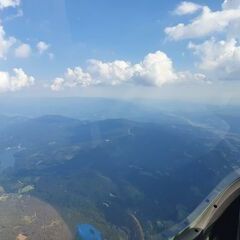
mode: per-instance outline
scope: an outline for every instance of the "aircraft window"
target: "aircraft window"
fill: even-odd
[[[117,240],[194,240],[199,237],[219,240],[239,237],[236,230],[238,226],[238,184],[240,173],[240,27],[240,0],[200,1],[168,0],[117,0],[0,0],[0,240],[41,240],[45,239],[58,240],[100,240],[104,239]],[[231,223],[232,227],[225,231],[225,223]]]

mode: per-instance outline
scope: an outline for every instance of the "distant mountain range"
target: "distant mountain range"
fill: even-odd
[[[81,120],[54,115],[49,115],[36,118],[16,117],[0,117],[0,145],[2,152],[11,152],[15,160],[14,166],[4,170],[0,178],[0,183],[7,191],[16,193],[25,186],[33,186],[31,194],[49,203],[57,209],[72,229],[79,222],[93,224],[99,228],[108,239],[118,239],[126,237],[133,230],[129,225],[128,217],[130,212],[139,220],[148,239],[154,239],[162,231],[181,220],[196,207],[222,178],[234,168],[239,167],[240,137],[235,118],[228,114],[221,117],[229,128],[213,128],[214,118],[194,117],[167,115],[163,114],[162,120],[152,122],[121,119],[91,120]]]

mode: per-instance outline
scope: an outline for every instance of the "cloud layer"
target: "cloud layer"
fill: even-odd
[[[181,2],[173,12],[179,18],[183,19],[186,22],[165,28],[165,32],[169,39],[176,41],[184,39],[191,39],[186,47],[193,53],[196,64],[190,67],[185,71],[175,69],[173,61],[165,52],[159,51],[147,54],[140,62],[136,63],[123,60],[104,61],[95,59],[88,60],[85,67],[79,66],[67,69],[63,75],[54,79],[49,85],[53,91],[59,91],[67,88],[101,86],[108,86],[135,85],[159,87],[167,84],[187,82],[207,82],[217,80],[239,80],[240,70],[240,48],[239,41],[240,37],[239,33],[240,25],[240,0],[225,0],[218,11],[213,11],[207,6],[197,4],[192,2],[186,1]],[[0,21],[0,61],[5,60],[9,57],[22,58],[27,58],[36,56],[41,57],[48,56],[52,60],[55,56],[49,50],[51,45],[44,41],[39,41],[29,44],[6,34]],[[20,68],[14,68],[12,74],[4,71],[0,72],[0,92],[12,91],[16,91],[34,84],[34,78],[28,75]],[[20,0],[0,0],[0,10],[10,7],[16,7],[20,4]],[[202,39],[202,42],[193,42],[195,38]]]
[[[58,77],[52,82],[51,89],[54,91],[58,91],[67,88],[71,88],[79,86],[81,87],[98,86],[117,86],[125,84],[139,85],[160,87],[166,84],[187,81],[203,81],[206,77],[202,74],[193,74],[189,71],[181,72],[177,72],[174,68],[171,60],[164,52],[158,51],[157,52],[148,54],[140,63],[134,64],[124,61],[118,60],[111,62],[105,62],[98,60],[89,60],[85,71],[82,67],[68,68],[63,77]]]

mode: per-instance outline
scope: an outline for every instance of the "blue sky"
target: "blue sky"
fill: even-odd
[[[138,1],[134,0],[130,1],[124,0],[124,1],[76,0],[67,1],[57,0],[41,1],[37,0],[27,1],[23,0],[21,6],[24,13],[23,17],[11,21],[5,22],[5,30],[12,36],[32,44],[42,39],[51,44],[51,48],[57,58],[52,64],[54,69],[48,69],[56,74],[61,72],[61,68],[65,67],[74,66],[78,64],[84,64],[86,59],[97,58],[107,61],[111,61],[115,59],[121,59],[133,61],[140,61],[147,53],[161,49],[167,51],[173,57],[179,57],[186,46],[180,43],[181,46],[176,46],[170,42],[166,42],[164,28],[170,23],[174,23],[174,18],[170,13],[179,1],[172,1],[170,5],[168,1]],[[47,59],[36,59],[36,63],[41,67],[45,65]],[[7,16],[13,9],[7,9],[4,15]],[[45,77],[48,77],[48,71]],[[31,60],[31,67],[33,65]]]
[[[110,87],[117,89],[144,87],[159,88],[174,86],[175,90],[182,84],[201,85],[207,85],[238,81],[240,61],[239,39],[240,33],[240,0],[212,1],[183,1],[175,0],[171,1],[161,0],[124,0],[120,1],[100,0],[0,0],[0,25],[4,32],[4,36],[0,37],[0,78],[0,89],[2,93],[22,91],[27,87],[28,91],[51,92],[50,90],[61,92],[72,90],[81,92],[87,88],[102,89]],[[16,74],[14,68],[21,69],[28,77],[32,76],[34,80],[25,79],[24,84],[12,80]],[[1,40],[4,51],[1,58]],[[16,79],[22,81],[17,74]],[[55,83],[55,87],[50,87]]]
[[[9,34],[25,41],[33,42],[43,39],[51,44],[56,56],[63,57],[69,56],[69,62],[64,61],[65,65],[78,64],[89,58],[99,58],[110,61],[116,58],[121,59],[127,59],[133,61],[140,61],[147,53],[161,49],[168,52],[173,57],[178,57],[185,49],[185,44],[180,43],[176,45],[171,42],[166,42],[166,36],[164,32],[165,27],[176,23],[180,19],[176,16],[172,16],[171,11],[181,2],[177,0],[172,1],[126,0],[121,1],[101,0],[72,0],[68,1],[58,0],[41,1],[37,0],[22,0],[21,7],[24,13],[24,16],[15,20],[6,22],[5,26],[6,30]],[[12,9],[7,9],[4,15],[8,16]]]

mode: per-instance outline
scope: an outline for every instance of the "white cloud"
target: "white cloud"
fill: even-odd
[[[64,87],[65,83],[65,79],[61,78],[56,78],[53,82],[51,86],[51,90],[54,91],[58,91],[62,90],[65,86]]]
[[[19,40],[14,37],[8,36],[7,35],[0,21],[0,60],[3,59],[7,59],[9,51],[13,49],[15,57],[20,58],[29,58],[32,52],[32,48],[29,44],[23,43]],[[42,54],[48,50],[50,46],[46,43],[42,41],[39,41],[37,45],[37,50],[39,54]],[[54,54],[52,53],[48,53],[49,58],[52,59],[54,58]],[[17,45],[17,46],[14,50],[15,45]]]
[[[111,85],[117,85],[127,81],[132,78],[133,74],[133,71],[132,64],[129,62],[122,61],[118,60],[111,62],[104,62],[97,60],[89,60],[87,70],[94,80],[95,85],[96,84]]]
[[[213,38],[210,40],[208,40],[203,43],[198,45],[191,43],[189,44],[189,48],[193,50],[196,55],[200,58],[200,62],[198,63],[198,67],[206,73],[211,79],[220,80],[240,80],[240,46],[236,39],[232,39],[225,41],[218,41]]]
[[[20,5],[21,1],[19,0],[0,0],[0,9],[2,9],[10,7],[16,7]]]
[[[160,51],[156,51],[158,52],[148,54],[141,63],[134,66],[135,74],[136,81],[144,85],[162,86],[164,84],[173,82],[177,80],[177,76],[173,67],[173,64],[171,59],[164,53]]]
[[[0,71],[0,92],[18,91],[26,87],[28,87],[34,84],[34,79],[32,76],[28,76],[21,68],[14,68],[13,71],[14,74],[12,76],[10,73],[6,72]]]
[[[67,87],[68,88],[72,88],[77,86],[86,87],[91,86],[89,85],[94,85],[91,75],[88,73],[83,71],[81,67],[75,67],[74,69],[68,68],[63,78],[56,78],[53,82],[51,86],[51,89],[54,91],[58,91],[63,89]]]
[[[197,17],[192,19],[188,24],[181,23],[175,26],[166,28],[165,31],[170,38],[170,39],[174,40],[198,38],[209,36],[214,36],[210,40],[206,40],[201,44],[195,44],[190,42],[188,46],[199,59],[196,65],[203,74],[203,78],[208,81],[219,80],[240,80],[240,46],[237,39],[240,39],[240,0],[225,0],[222,4],[222,9],[218,11],[212,11],[208,6],[203,6],[201,12]],[[184,79],[197,77],[185,72],[183,75]],[[228,40],[217,40],[220,36]],[[187,6],[187,4],[182,4],[175,10],[178,11],[180,6]],[[216,33],[222,33],[221,35],[217,35]],[[197,75],[201,77],[201,75]]]
[[[209,83],[210,81],[208,80],[206,75],[202,73],[192,73],[189,71],[185,71],[181,72],[178,72],[177,75],[179,82],[205,82]]]
[[[72,88],[78,86],[84,87],[101,85],[106,86],[115,86],[124,84],[128,84],[160,87],[163,85],[180,81],[200,80],[204,80],[203,75],[192,74],[189,72],[176,72],[173,66],[171,59],[164,53],[160,51],[156,51],[158,52],[148,54],[140,63],[134,64],[130,62],[122,61],[118,60],[111,62],[105,62],[98,60],[89,60],[85,71],[81,67],[77,67],[73,69],[68,69],[64,76],[65,77],[57,78],[52,82],[51,89],[56,92],[65,88]]]
[[[225,0],[223,4],[222,3],[222,8],[225,10],[231,9],[235,9],[240,8],[240,1],[238,0]]]
[[[192,14],[196,12],[202,8],[202,6],[198,4],[193,3],[193,2],[184,1],[180,3],[177,7],[174,12],[177,15],[183,15]]]
[[[15,56],[18,58],[28,58],[31,54],[31,49],[30,45],[26,44],[22,44],[17,48],[15,50]]]
[[[41,41],[37,43],[37,49],[40,54],[42,54],[49,49],[50,45],[42,41]]]
[[[13,37],[7,37],[5,32],[3,26],[0,25],[0,59],[6,59],[6,56],[9,50],[13,45],[16,41],[17,40]]]
[[[230,1],[226,1],[222,6],[222,10],[218,11],[213,11],[207,6],[202,7],[201,14],[195,18],[191,20],[189,24],[180,23],[175,26],[165,28],[165,32],[171,40],[176,40],[204,37],[214,33],[225,32],[229,32],[232,26],[237,24],[239,27],[240,19],[240,8],[235,8],[235,6],[240,5],[239,1],[234,0]],[[236,33],[239,34],[239,28]]]

